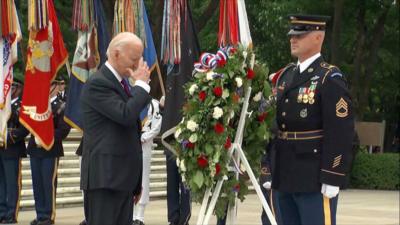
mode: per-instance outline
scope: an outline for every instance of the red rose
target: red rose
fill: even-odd
[[[204,168],[208,165],[208,161],[206,157],[204,155],[200,155],[197,159],[197,163],[200,168]]]
[[[206,97],[206,92],[204,91],[200,91],[198,95],[199,98],[201,102],[205,102],[204,101]]]
[[[220,86],[216,87],[213,89],[214,96],[215,95],[217,97],[221,97],[223,92],[223,91],[222,87],[218,87]]]
[[[214,127],[214,131],[218,134],[220,134],[224,132],[224,127],[221,123],[217,122]]]
[[[228,150],[231,146],[232,145],[231,140],[229,137],[226,139],[226,143],[224,144],[224,148]]]
[[[255,75],[254,71],[252,69],[248,69],[247,72],[247,78],[249,79],[253,79]]]
[[[260,122],[264,122],[264,121],[268,114],[266,113],[268,112],[263,112],[265,113],[260,114],[257,116],[257,120]]]
[[[237,49],[235,48],[230,48],[230,54],[232,55],[236,53],[237,51]]]
[[[224,67],[226,63],[226,60],[222,58],[218,60],[217,63],[218,67]]]
[[[220,173],[221,167],[219,163],[218,162],[215,166],[216,171],[215,175],[218,175]]]
[[[235,192],[239,192],[240,190],[240,185],[238,182],[235,186],[234,184],[233,191]]]
[[[186,143],[186,148],[190,149],[194,149],[195,145],[195,143],[191,143],[189,140],[187,144]]]

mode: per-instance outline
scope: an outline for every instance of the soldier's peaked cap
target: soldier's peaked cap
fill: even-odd
[[[288,33],[288,35],[299,35],[307,33],[313,31],[324,31],[326,27],[326,23],[330,20],[330,16],[316,15],[310,15],[290,14],[292,15],[288,15],[290,22],[290,29]]]

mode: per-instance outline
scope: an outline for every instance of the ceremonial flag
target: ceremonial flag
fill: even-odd
[[[220,46],[235,45],[240,42],[243,46],[252,48],[252,41],[248,21],[246,9],[244,0],[220,0],[220,15],[219,24],[218,43]]]
[[[83,87],[86,81],[98,68],[106,59],[106,49],[109,42],[109,38],[105,26],[105,21],[103,9],[100,0],[74,0],[73,23],[73,28],[78,30],[78,40],[72,64],[72,74],[70,80],[64,119],[70,126],[82,131],[82,125],[80,107],[80,95]]]
[[[158,62],[157,61],[157,55],[153,40],[151,29],[148,19],[147,14],[143,0],[142,0],[143,16],[145,35],[146,40],[144,41],[145,45],[143,56],[144,59],[147,63],[152,72]]]
[[[50,104],[49,94],[51,81],[55,78],[57,72],[68,58],[68,54],[65,48],[59,27],[55,10],[52,0],[38,0],[34,2],[28,1],[28,27],[30,31],[27,53],[27,58],[25,74],[25,82],[22,100],[22,104],[20,114],[20,122],[39,140],[41,145],[47,150],[50,150],[54,142],[54,132],[53,117]]]
[[[17,43],[21,38],[21,31],[18,19],[18,17],[14,2],[11,0],[3,0],[0,2],[1,10],[0,45],[0,146],[6,146],[7,140],[7,123],[9,118],[11,114],[11,87],[13,79],[13,65],[17,60]]]
[[[170,26],[178,26],[170,23],[168,24],[163,24],[163,37],[167,38],[162,43],[170,43],[166,46],[171,46],[171,49],[179,50],[180,52],[176,52],[176,55],[180,55],[180,61],[177,61],[174,54],[164,54],[164,57],[173,57],[171,58],[164,58],[163,62],[168,63],[165,65],[170,68],[168,71],[166,84],[167,88],[164,108],[163,121],[161,129],[161,133],[163,133],[175,126],[181,121],[182,117],[181,110],[185,101],[184,86],[186,83],[192,79],[192,72],[194,68],[194,64],[198,59],[200,52],[200,48],[198,42],[197,35],[195,31],[190,8],[186,1],[181,11],[174,11],[179,14],[170,14],[170,9],[164,9],[164,22],[169,20],[170,22],[172,17],[178,18],[176,22],[179,22],[180,41],[179,46],[172,46],[173,40],[168,40],[169,35],[166,34],[170,32],[167,28]],[[171,6],[169,0],[165,0],[165,7]]]

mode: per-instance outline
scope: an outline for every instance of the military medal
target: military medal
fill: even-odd
[[[309,99],[309,104],[314,104],[315,101],[314,98],[310,98],[312,99]]]
[[[308,103],[308,94],[304,94],[303,97],[303,103],[306,103],[304,104]]]
[[[302,118],[306,118],[307,116],[307,108],[305,108],[301,110],[300,113],[300,117]]]
[[[304,88],[300,88],[299,91],[298,97],[297,98],[297,102],[300,103],[302,102],[303,98]]]

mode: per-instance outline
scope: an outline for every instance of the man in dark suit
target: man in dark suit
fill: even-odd
[[[279,202],[283,224],[313,225],[326,224],[336,224],[336,212],[339,189],[345,184],[347,173],[349,172],[352,143],[354,136],[354,123],[352,103],[345,77],[338,68],[325,62],[320,54],[325,34],[325,28],[328,17],[322,16],[300,15],[291,15],[290,20],[290,29],[289,33],[291,48],[291,54],[298,59],[297,65],[291,64],[283,71],[277,81],[277,110],[278,138],[276,142],[276,156],[274,172],[272,179],[272,188],[278,190]]]
[[[36,215],[35,219],[31,221],[30,225],[49,225],[54,223],[56,212],[56,207],[57,172],[59,160],[60,157],[64,156],[64,151],[62,142],[67,136],[71,128],[63,119],[64,115],[65,103],[62,99],[57,96],[58,92],[58,81],[52,81],[50,89],[50,99],[53,116],[54,130],[54,142],[53,147],[49,150],[45,150],[41,145],[40,141],[32,134],[28,144],[27,151],[30,156],[30,162],[32,178],[32,183],[34,195]]]
[[[83,117],[83,128],[84,132],[81,177],[81,187],[87,195],[88,213],[88,225],[130,225],[132,221],[133,199],[138,200],[141,192],[142,156],[140,135],[141,131],[139,114],[151,100],[149,93],[151,87],[148,85],[150,73],[147,64],[142,59],[143,46],[142,42],[135,34],[128,32],[123,32],[114,37],[107,50],[108,61],[95,73],[87,81],[81,94],[81,110]],[[131,78],[135,80],[135,85],[129,90],[126,78]]]
[[[23,89],[23,85],[22,80],[14,78],[11,91],[12,95],[11,106],[11,115],[7,124],[7,145],[0,146],[0,224],[10,224],[17,223],[21,188],[21,174],[22,170],[21,165],[21,159],[26,156],[25,137],[30,133],[27,129],[19,123],[19,113],[21,101],[20,97]]]

